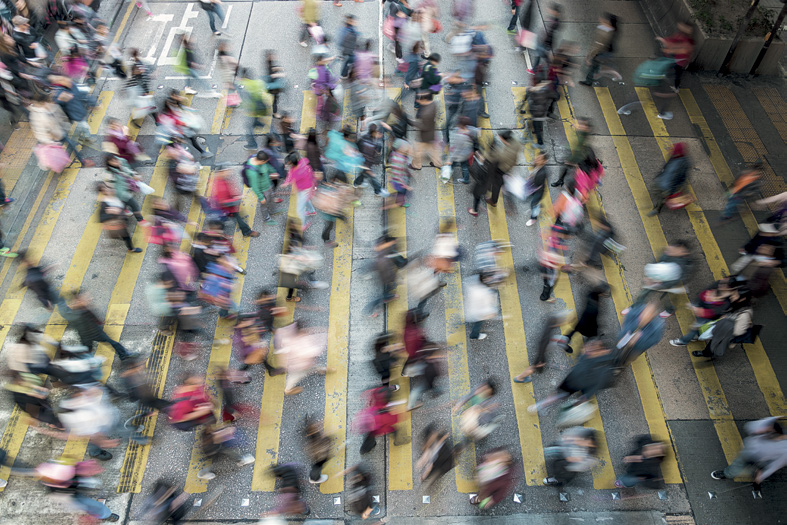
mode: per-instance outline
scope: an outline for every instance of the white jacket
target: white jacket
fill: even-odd
[[[475,275],[466,281],[464,294],[465,302],[465,322],[474,322],[486,320],[493,318],[498,314],[498,301],[495,291],[491,288],[481,283],[479,275]]]

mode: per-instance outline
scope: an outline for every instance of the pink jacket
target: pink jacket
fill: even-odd
[[[294,184],[297,191],[303,191],[312,189],[315,185],[316,182],[314,173],[306,158],[301,158],[298,163],[294,168],[290,169],[285,180],[285,185]]]

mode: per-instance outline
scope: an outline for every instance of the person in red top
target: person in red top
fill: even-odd
[[[692,22],[678,22],[678,30],[673,34],[667,38],[657,37],[657,39],[663,47],[663,51],[666,56],[670,56],[676,60],[675,67],[674,89],[677,91],[679,89],[682,76],[692,57],[694,49],[695,43],[692,37],[694,29]]]
[[[244,221],[240,215],[240,205],[242,198],[242,191],[239,191],[235,183],[230,179],[231,170],[225,167],[221,167],[214,174],[215,178],[211,192],[211,198],[215,206],[228,216],[234,218],[244,237],[259,237],[259,232],[253,231],[249,225]]]
[[[370,402],[370,406],[364,411],[363,418],[366,423],[364,430],[366,434],[360,450],[361,454],[369,453],[376,445],[376,437],[394,433],[394,446],[401,446],[410,443],[410,438],[401,434],[395,426],[401,416],[391,411],[392,407],[390,401],[391,389],[384,387],[379,387],[367,392]]]

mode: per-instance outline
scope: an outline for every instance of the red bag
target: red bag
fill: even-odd
[[[441,32],[443,28],[441,23],[437,18],[433,19],[433,26],[431,32],[433,33],[437,33]]]
[[[240,95],[236,92],[232,92],[227,95],[226,102],[226,106],[231,108],[238,107],[241,103],[241,99]]]
[[[34,149],[38,162],[39,168],[51,170],[59,174],[72,162],[70,156],[66,151],[64,146],[56,143],[51,143],[47,144],[38,144]]]

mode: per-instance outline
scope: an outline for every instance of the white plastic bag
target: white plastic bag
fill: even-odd
[[[452,171],[452,167],[450,164],[446,164],[441,167],[440,176],[441,180],[444,184],[449,182],[451,179]]]

